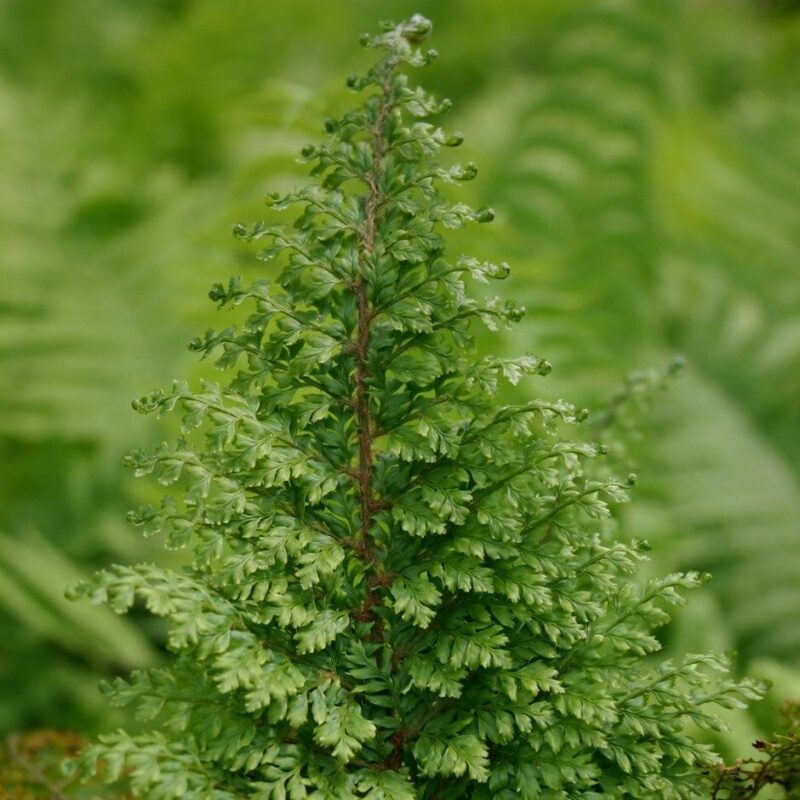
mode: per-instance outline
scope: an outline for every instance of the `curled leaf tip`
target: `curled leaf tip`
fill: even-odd
[[[427,39],[433,31],[433,25],[431,21],[420,13],[416,13],[408,20],[400,25],[399,28],[401,35],[413,44],[419,44]]]

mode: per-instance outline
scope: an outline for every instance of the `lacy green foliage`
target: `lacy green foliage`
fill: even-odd
[[[797,18],[764,13],[763,1],[673,4],[498,0],[487,15],[484,0],[463,0],[456,15],[444,0],[428,0],[427,9],[442,20],[436,35],[448,58],[430,79],[458,97],[459,127],[470,127],[471,156],[480,161],[486,196],[512,225],[481,227],[474,245],[461,233],[465,249],[486,254],[495,235],[515,268],[514,295],[537,310],[502,345],[512,351],[534,341],[560,365],[543,390],[593,406],[633,365],[665,362],[676,349],[690,356],[687,374],[657,406],[657,435],[629,454],[645,478],[629,520],[653,541],[656,571],[701,566],[717,577],[681,618],[686,637],[671,625],[668,640],[674,652],[711,646],[796,660],[800,601],[797,594],[800,437],[796,410],[800,379],[796,269],[800,104],[797,100]],[[98,669],[135,668],[136,617],[117,619],[128,633],[98,640],[79,605],[60,602],[50,573],[69,558],[71,571],[114,560],[169,560],[122,525],[121,510],[132,504],[118,471],[118,454],[144,439],[139,418],[119,413],[132,392],[187,373],[180,344],[214,312],[190,301],[217,276],[254,267],[233,265],[224,227],[252,203],[252,186],[289,187],[297,180],[292,156],[339,99],[339,89],[319,81],[318,68],[349,63],[332,45],[372,13],[364,3],[341,8],[300,0],[286,7],[250,0],[109,4],[103,0],[44,0],[0,4],[0,233],[2,372],[0,376],[0,530],[0,685],[10,687],[0,704],[0,731],[58,725],[86,731],[116,725],[94,693]],[[563,158],[581,129],[586,160]],[[667,216],[679,257],[663,259],[665,237]],[[775,729],[758,704],[761,735]],[[397,0],[387,0],[386,15],[406,13]],[[645,85],[659,88],[656,103],[644,101]],[[740,731],[743,753],[758,733]],[[152,424],[147,431],[156,442],[166,434]],[[265,35],[282,44],[265,50]],[[661,503],[655,525],[652,498]]]
[[[362,42],[383,52],[375,67],[347,84],[368,94],[361,107],[325,124],[327,140],[302,150],[316,182],[297,192],[267,198],[272,210],[302,209],[290,227],[268,222],[234,228],[238,238],[265,243],[257,257],[285,263],[276,282],[216,284],[209,295],[222,308],[247,307],[243,321],[192,342],[192,348],[234,373],[227,386],[205,383],[198,393],[181,382],[134,403],[139,412],[182,413],[183,433],[175,445],[131,453],[129,466],[181,491],[130,516],[146,535],[162,534],[169,548],[190,547],[194,563],[181,572],[150,565],[114,566],[75,588],[74,593],[125,614],[137,600],[168,621],[172,666],[136,672],[105,687],[112,704],[133,705],[153,732],[104,736],[80,758],[83,770],[129,780],[134,793],[149,798],[393,798],[701,798],[700,775],[717,757],[685,733],[686,723],[717,730],[716,706],[733,707],[760,694],[757,685],[721,680],[727,660],[703,654],[655,664],[645,657],[660,649],[653,632],[670,619],[664,607],[682,602],[680,591],[700,585],[705,577],[692,572],[632,583],[643,548],[608,541],[604,521],[634,481],[592,480],[587,472],[606,447],[563,439],[562,432],[587,416],[563,400],[497,404],[498,382],[547,373],[551,366],[535,356],[478,358],[473,349],[473,322],[492,328],[517,321],[523,312],[510,302],[470,299],[463,281],[505,279],[508,267],[445,254],[444,230],[490,221],[494,212],[448,201],[438,186],[473,179],[475,165],[442,166],[435,158],[440,148],[460,145],[462,138],[425,121],[449,106],[410,84],[401,67],[426,65],[436,54],[418,49],[432,25],[417,16]]]
[[[800,704],[792,701],[783,708],[784,720],[784,730],[769,741],[756,741],[753,746],[760,754],[758,758],[741,759],[731,766],[720,766],[716,768],[711,791],[711,800],[750,800],[766,796],[767,792],[780,787],[780,797],[791,798],[800,797]]]

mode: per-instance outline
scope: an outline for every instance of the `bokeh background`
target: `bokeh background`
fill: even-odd
[[[781,700],[800,696],[800,4],[762,0],[325,0],[0,0],[0,734],[50,727],[92,734],[126,721],[96,691],[99,678],[164,658],[160,628],[146,617],[124,618],[63,599],[64,586],[110,561],[180,560],[126,525],[125,512],[157,489],[133,483],[120,464],[128,449],[155,445],[169,432],[131,412],[128,401],[179,376],[196,380],[210,372],[185,347],[190,339],[219,322],[206,289],[234,273],[255,278],[263,267],[229,235],[232,223],[258,219],[265,192],[290,188],[304,177],[294,160],[302,144],[319,139],[323,116],[342,112],[353,102],[343,79],[369,63],[356,38],[378,21],[421,11],[433,19],[440,59],[419,78],[455,103],[444,124],[468,135],[459,155],[479,162],[480,177],[466,188],[467,199],[496,208],[496,223],[462,235],[456,244],[478,256],[511,262],[513,273],[504,290],[529,307],[526,321],[491,347],[542,354],[556,365],[543,390],[600,410],[597,432],[614,440],[617,463],[640,473],[635,502],[620,514],[618,535],[646,537],[653,543],[652,571],[691,567],[715,574],[664,634],[667,650],[736,649],[739,669],[774,681],[769,698],[751,711],[731,714],[732,730],[720,745],[732,757],[774,726]],[[659,378],[677,352],[688,364],[674,380]]]

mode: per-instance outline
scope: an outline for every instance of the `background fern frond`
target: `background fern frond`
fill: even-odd
[[[516,119],[516,132],[498,149],[504,156],[494,169],[497,180],[488,188],[521,254],[529,252],[530,293],[523,299],[533,310],[528,334],[557,364],[565,359],[594,368],[598,387],[612,374],[666,360],[671,352],[685,352],[691,364],[687,374],[659,404],[656,433],[638,455],[653,495],[652,518],[630,520],[632,530],[642,530],[657,542],[660,560],[708,569],[736,646],[745,653],[800,662],[800,640],[796,622],[800,608],[800,496],[798,391],[800,352],[797,323],[800,299],[796,253],[800,251],[796,154],[787,155],[786,171],[778,175],[775,153],[764,146],[763,133],[771,114],[764,108],[762,84],[751,85],[753,73],[768,71],[763,41],[750,42],[742,21],[752,12],[741,3],[741,20],[722,22],[722,11],[680,3],[658,4],[599,3],[588,13],[578,13],[553,45],[554,56],[532,79]],[[692,33],[696,19],[720,24],[745,44],[746,65],[736,64],[743,51],[712,46]],[[735,85],[707,86],[704,68],[713,60],[735,72]],[[796,90],[785,88],[785,103]],[[795,116],[782,114],[785,126]]]

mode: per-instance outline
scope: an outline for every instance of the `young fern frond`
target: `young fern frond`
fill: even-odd
[[[176,446],[130,456],[135,471],[180,487],[180,497],[133,513],[132,522],[193,553],[193,564],[180,573],[148,565],[111,568],[73,591],[124,614],[138,598],[169,623],[174,663],[107,686],[112,703],[132,704],[161,730],[103,737],[81,757],[82,768],[129,780],[137,795],[157,800],[185,796],[215,800],[476,798],[698,798],[714,753],[684,733],[688,720],[718,726],[712,707],[758,696],[757,686],[716,681],[727,662],[704,656],[658,667],[642,659],[659,648],[651,631],[669,619],[662,606],[680,601],[679,590],[702,582],[697,574],[674,575],[637,588],[628,581],[642,555],[638,547],[608,542],[598,529],[611,504],[625,501],[632,480],[595,482],[584,477],[584,462],[602,456],[606,448],[564,441],[560,432],[587,416],[567,403],[536,401],[502,408],[493,400],[499,380],[547,374],[551,366],[537,357],[476,359],[471,325],[478,320],[493,329],[521,318],[514,304],[470,299],[463,280],[504,279],[509,268],[446,255],[443,229],[491,221],[494,212],[447,201],[438,185],[474,178],[475,165],[440,167],[436,153],[463,140],[426,121],[449,105],[410,85],[403,68],[427,65],[436,53],[419,49],[432,24],[418,15],[363,41],[382,55],[366,75],[347,82],[367,97],[359,108],[326,123],[327,139],[302,151],[316,181],[310,188],[267,200],[273,210],[300,208],[290,227],[263,223],[234,229],[240,239],[267,243],[258,257],[284,261],[277,281],[214,286],[210,295],[222,308],[246,303],[252,311],[243,323],[195,342],[192,347],[235,373],[227,387],[208,384],[195,393],[182,383],[137,401],[140,412],[183,413],[183,433]]]

